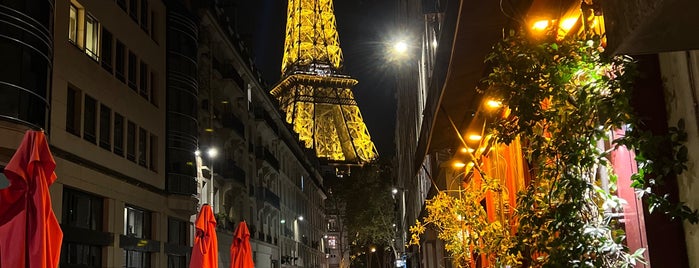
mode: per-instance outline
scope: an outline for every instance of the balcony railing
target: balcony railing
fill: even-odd
[[[225,163],[223,169],[220,174],[223,178],[235,181],[243,185],[247,184],[246,183],[246,174],[245,170],[238,166],[233,162],[231,161],[226,161],[226,165]]]
[[[238,73],[236,69],[229,63],[221,63],[214,57],[212,61],[212,68],[217,71],[221,74],[222,78],[229,79],[233,80],[241,91],[244,91],[245,87],[245,83],[242,77]]]
[[[170,173],[167,177],[167,189],[168,193],[177,194],[188,195],[192,195],[197,194],[197,182],[195,178],[178,174],[174,174]]]
[[[258,146],[255,153],[257,158],[265,161],[276,170],[279,170],[280,166],[279,162],[275,156],[266,148],[261,146]]]
[[[241,138],[245,139],[245,127],[244,123],[233,113],[229,112],[223,114],[221,122],[224,128],[229,128],[235,131]]]
[[[268,203],[277,209],[280,209],[280,200],[279,196],[271,191],[270,189],[266,188],[264,190],[264,201]]]

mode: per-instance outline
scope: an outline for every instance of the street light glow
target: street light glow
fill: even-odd
[[[305,220],[304,219],[304,217],[302,216],[298,216],[298,220],[301,221]]]
[[[400,54],[402,54],[406,52],[408,50],[408,46],[406,42],[402,40],[400,40],[395,43],[393,47],[394,51]]]
[[[394,195],[398,193],[398,189],[397,188],[393,188],[392,190],[392,194],[394,194]]]
[[[217,156],[218,152],[218,150],[214,147],[210,148],[207,152],[208,156],[211,158],[215,158]]]
[[[200,156],[201,154],[200,150],[197,150],[194,152],[195,156]]]

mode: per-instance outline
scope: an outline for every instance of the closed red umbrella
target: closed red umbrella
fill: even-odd
[[[235,232],[235,235],[230,249],[231,259],[231,263],[230,268],[254,268],[254,263],[252,257],[252,253],[250,243],[249,244],[250,233],[247,226],[244,221],[240,222]]]
[[[205,203],[201,208],[195,223],[195,229],[196,227],[194,246],[192,250],[191,258],[189,268],[218,268],[218,246],[216,232],[216,221],[211,206]]]
[[[0,190],[0,267],[9,268],[23,267],[32,268],[58,267],[61,245],[63,234],[53,211],[48,187],[56,180],[55,170],[56,164],[51,154],[43,131],[27,131],[21,144],[4,170],[5,175],[10,183],[10,187]]]

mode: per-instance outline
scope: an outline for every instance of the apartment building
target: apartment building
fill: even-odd
[[[45,129],[57,164],[58,180],[50,188],[54,210],[64,232],[61,267],[187,267],[192,243],[192,219],[201,203],[211,203],[217,213],[222,264],[227,264],[233,227],[242,220],[249,224],[256,267],[325,267],[325,192],[316,157],[297,142],[297,137],[284,121],[269,94],[270,87],[261,81],[250,54],[225,13],[214,0],[206,2],[143,0],[117,0],[113,1],[77,0],[29,1],[3,3],[0,13],[4,17],[0,40],[3,61],[0,80],[0,167],[9,162],[26,129]],[[205,153],[211,148],[219,149],[218,157],[212,158]],[[7,187],[7,181],[0,178],[0,187]]]
[[[213,193],[207,186],[203,187],[202,201],[213,203],[219,226],[218,236],[222,263],[226,266],[229,256],[227,245],[232,241],[234,229],[240,221],[246,221],[251,233],[251,246],[256,267],[325,267],[325,256],[322,243],[325,228],[324,202],[326,196],[323,186],[323,179],[318,170],[317,159],[307,150],[298,143],[297,138],[280,114],[277,104],[268,92],[270,87],[261,80],[261,75],[254,64],[251,53],[236,31],[230,16],[219,3],[213,1],[201,5],[197,12],[199,17],[198,60],[199,101],[198,105],[200,138],[199,143],[203,180],[209,186],[213,177]],[[207,154],[210,148],[217,148],[219,153],[215,158]]]

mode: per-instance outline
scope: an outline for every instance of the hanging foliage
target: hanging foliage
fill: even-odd
[[[651,211],[658,209],[671,216],[697,222],[697,212],[680,203],[669,202],[667,194],[657,191],[662,180],[686,170],[687,149],[681,144],[685,137],[682,121],[667,137],[655,137],[639,129],[630,104],[631,83],[634,76],[632,58],[624,56],[607,57],[604,53],[598,37],[544,41],[528,39],[526,34],[511,32],[505,39],[495,45],[487,60],[494,69],[485,79],[486,89],[482,93],[488,98],[500,99],[510,110],[509,116],[492,118],[486,127],[497,143],[508,144],[518,138],[522,140],[522,149],[533,180],[524,191],[519,193],[512,218],[489,220],[481,202],[486,191],[498,192],[503,178],[493,178],[479,170],[484,182],[478,189],[468,188],[452,193],[441,192],[427,203],[427,216],[410,229],[413,234],[411,244],[419,244],[419,237],[428,225],[435,227],[446,248],[460,267],[472,267],[483,255],[490,266],[533,267],[631,267],[642,260],[643,249],[630,253],[624,243],[625,235],[614,215],[620,212],[624,201],[616,196],[616,180],[608,158],[610,150],[599,145],[602,140],[617,146],[623,145],[636,150],[639,173],[633,176],[633,184],[644,197]],[[616,129],[628,129],[627,137],[611,142],[609,133]],[[609,171],[608,183],[602,183],[601,170]]]

